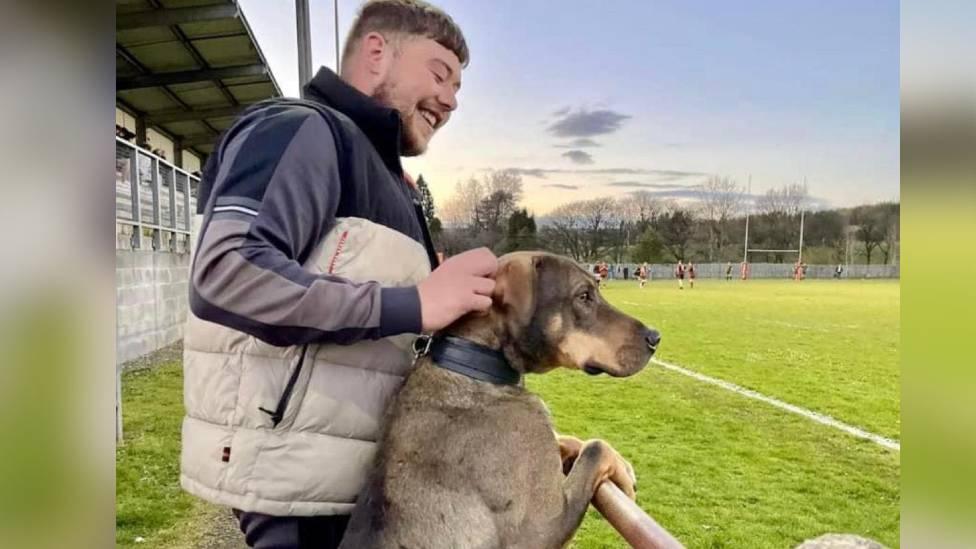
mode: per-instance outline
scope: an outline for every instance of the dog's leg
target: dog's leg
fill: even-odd
[[[562,512],[552,521],[545,525],[542,532],[536,531],[535,541],[525,547],[561,548],[570,540],[580,524],[595,492],[602,482],[609,480],[615,483],[631,498],[635,498],[633,474],[629,464],[607,443],[601,440],[591,440],[582,444],[580,451],[562,485]],[[571,442],[567,441],[566,447],[572,446]],[[561,454],[564,447],[561,443]]]
[[[564,475],[568,475],[585,442],[575,437],[562,435],[554,433],[559,444],[560,458],[563,468]]]

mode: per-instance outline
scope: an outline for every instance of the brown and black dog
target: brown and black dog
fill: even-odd
[[[435,365],[429,356],[423,356],[388,411],[374,471],[354,511],[341,548],[360,549],[561,548],[573,537],[599,484],[610,479],[633,499],[636,479],[629,464],[601,439],[582,442],[571,437],[556,437],[544,403],[521,385],[500,385],[476,380]],[[512,368],[520,373],[543,373],[561,366],[620,377],[636,374],[646,365],[661,337],[657,333],[603,301],[593,277],[571,260],[547,253],[521,252],[500,257],[492,309],[486,314],[468,314],[443,332],[502,352]]]

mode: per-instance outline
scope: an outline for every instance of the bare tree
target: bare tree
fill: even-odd
[[[732,179],[728,177],[711,176],[700,187],[700,215],[707,227],[709,252],[709,260],[713,262],[725,244],[727,237],[724,231],[728,220],[739,215],[742,211],[742,206],[744,199],[743,189]]]
[[[802,209],[804,209],[809,201],[809,196],[806,184],[792,183],[794,184],[787,184],[779,188],[770,189],[762,196],[757,199],[756,206],[760,213],[767,214],[783,214],[787,216],[798,215]]]
[[[579,202],[571,202],[558,207],[548,214],[544,221],[544,226],[540,232],[541,239],[546,247],[555,252],[569,255],[578,261],[584,260],[585,248],[583,237],[583,218],[580,211]]]
[[[455,187],[455,193],[441,206],[441,216],[445,224],[451,227],[468,227],[475,223],[477,216],[477,209],[486,194],[481,181],[473,176],[466,181],[458,181]]]
[[[897,203],[885,203],[878,205],[879,210],[878,214],[880,223],[885,236],[878,246],[884,257],[882,262],[886,264],[894,263],[893,259],[897,256],[896,251],[900,237],[900,205]]]

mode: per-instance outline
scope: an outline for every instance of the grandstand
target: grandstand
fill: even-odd
[[[117,303],[116,368],[120,373],[121,364],[180,340],[187,309],[187,280],[199,173],[220,134],[244,108],[256,102],[283,95],[241,9],[234,0],[116,0],[116,281]]]

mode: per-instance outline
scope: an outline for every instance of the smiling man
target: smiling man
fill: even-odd
[[[365,3],[347,39],[340,77],[323,67],[306,87],[306,100],[278,99],[251,107],[221,138],[205,169],[200,195],[200,234],[194,255],[190,288],[191,313],[185,332],[185,398],[181,482],[190,493],[234,509],[249,546],[257,548],[337,547],[373,457],[383,411],[411,367],[410,343],[417,332],[438,330],[470,311],[488,309],[497,259],[487,249],[473,250],[438,265],[416,192],[402,171],[400,156],[420,155],[456,107],[462,68],[468,63],[468,49],[460,29],[443,11],[416,0],[382,0]]]

